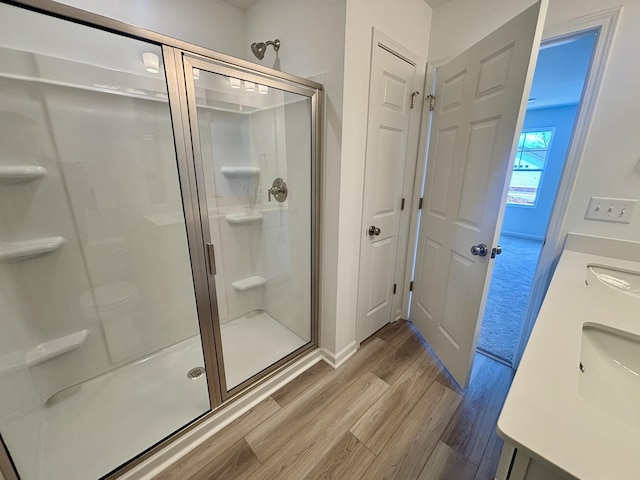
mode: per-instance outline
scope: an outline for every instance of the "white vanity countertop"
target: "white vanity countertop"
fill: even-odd
[[[640,261],[630,261],[575,251],[565,250],[558,265],[529,341],[498,421],[498,433],[516,447],[522,447],[539,457],[580,479],[587,480],[617,479],[615,480],[640,479],[640,429],[610,416],[585,400],[580,394],[578,387],[582,332],[584,322],[599,323],[640,336],[640,300],[602,286],[586,286],[587,265],[602,265],[630,271],[640,271]]]

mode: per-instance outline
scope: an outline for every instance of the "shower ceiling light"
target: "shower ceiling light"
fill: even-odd
[[[144,67],[147,72],[157,74],[160,70],[160,63],[159,56],[153,53],[149,52],[144,52],[142,56],[143,60]]]
[[[258,90],[259,94],[263,94],[264,95],[268,94],[268,86],[259,84],[258,86]]]
[[[241,83],[240,79],[229,77],[230,88],[237,89],[241,88]]]
[[[244,86],[246,91],[252,92],[255,91],[255,83],[247,81],[244,81]]]

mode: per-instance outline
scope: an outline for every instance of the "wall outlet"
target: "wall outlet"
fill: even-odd
[[[601,197],[591,197],[585,217],[587,219],[623,223],[631,223],[632,218],[635,206],[638,201],[637,199],[625,199]]]

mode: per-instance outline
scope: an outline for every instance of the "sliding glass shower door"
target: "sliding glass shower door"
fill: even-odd
[[[0,435],[22,480],[86,480],[100,478],[211,410],[193,281],[181,185],[160,46],[0,3]]]
[[[211,289],[215,285],[215,306],[214,325],[223,398],[239,390],[261,375],[268,373],[312,342],[312,224],[314,145],[313,120],[317,90],[289,84],[267,76],[230,69],[226,66],[186,55],[183,61],[195,162],[198,171],[203,238],[208,254]]]

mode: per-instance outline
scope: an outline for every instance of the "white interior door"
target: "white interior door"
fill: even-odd
[[[437,73],[435,110],[432,119],[423,212],[419,229],[418,248],[411,308],[411,320],[459,384],[466,388],[472,365],[491,273],[492,259],[491,253],[504,211],[507,175],[512,169],[517,137],[522,125],[546,12],[546,0],[541,0],[439,69]],[[472,255],[472,245],[486,245],[487,253],[484,257],[479,247]]]
[[[403,184],[415,69],[415,65],[376,44],[373,59],[369,105],[369,112],[362,238],[358,308],[358,340],[362,341],[391,320],[393,308],[394,282],[401,212]]]

